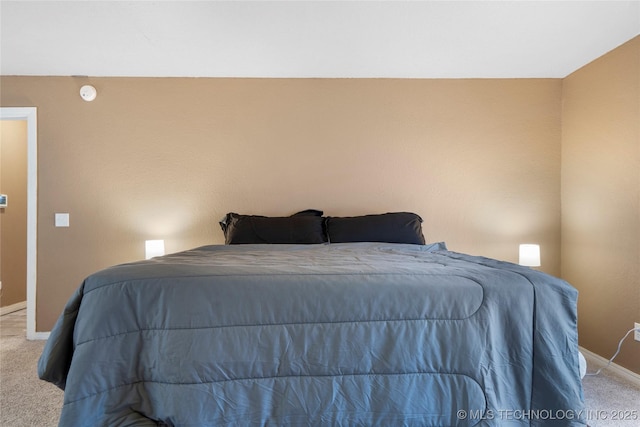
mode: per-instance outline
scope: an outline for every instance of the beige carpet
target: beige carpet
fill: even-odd
[[[590,427],[640,427],[640,385],[631,382],[609,370],[604,369],[598,376],[585,376],[583,380],[583,387],[587,412],[587,422]],[[595,371],[601,366],[589,367],[588,372]]]
[[[36,365],[44,345],[43,341],[29,342],[21,335],[2,333],[0,337],[0,426],[21,427],[35,426],[39,427],[56,426],[62,405],[63,393],[56,387],[37,378]],[[584,377],[584,391],[588,412],[588,422],[591,427],[640,427],[640,387],[612,374],[612,372],[606,370],[596,377]],[[625,420],[613,419],[618,415],[631,414],[635,412],[635,419]],[[589,367],[590,372],[596,369]],[[0,318],[0,328],[3,322]]]
[[[13,426],[17,427],[38,426],[57,426],[64,393],[54,385],[40,380],[37,375],[36,365],[44,345],[44,341],[28,341],[22,337],[2,336],[0,342],[0,426]]]

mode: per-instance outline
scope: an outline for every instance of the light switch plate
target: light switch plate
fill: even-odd
[[[58,227],[69,227],[69,213],[56,213],[55,216],[55,226]]]

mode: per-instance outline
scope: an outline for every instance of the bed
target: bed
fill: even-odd
[[[445,244],[328,241],[311,244],[242,244],[210,245],[147,260],[111,267],[89,276],[71,297],[53,329],[38,364],[39,376],[65,390],[60,426],[307,426],[585,426],[579,368],[576,323],[576,290],[566,282],[538,271],[510,263],[448,251]]]

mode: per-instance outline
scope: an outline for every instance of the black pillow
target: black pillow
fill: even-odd
[[[322,217],[323,213],[323,211],[312,209],[308,209],[296,213],[290,216],[293,216],[291,217],[300,216],[313,216]]]
[[[364,242],[375,242],[421,244],[425,244],[425,239],[422,232],[422,218],[415,213],[403,212],[390,213],[349,217],[327,217],[325,221],[329,243]]]
[[[326,242],[324,227],[323,211],[305,210],[288,217],[271,217],[252,215],[243,215],[235,213],[229,213],[219,222],[225,236],[225,244],[313,244]]]

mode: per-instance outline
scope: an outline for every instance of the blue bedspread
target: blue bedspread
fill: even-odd
[[[38,364],[39,376],[66,390],[60,426],[170,425],[175,426],[333,426],[584,426],[582,390],[579,376],[576,313],[577,291],[564,281],[526,267],[447,251],[443,244],[424,245],[353,243],[308,245],[214,245],[134,263],[115,266],[93,274],[77,289],[54,327]]]

